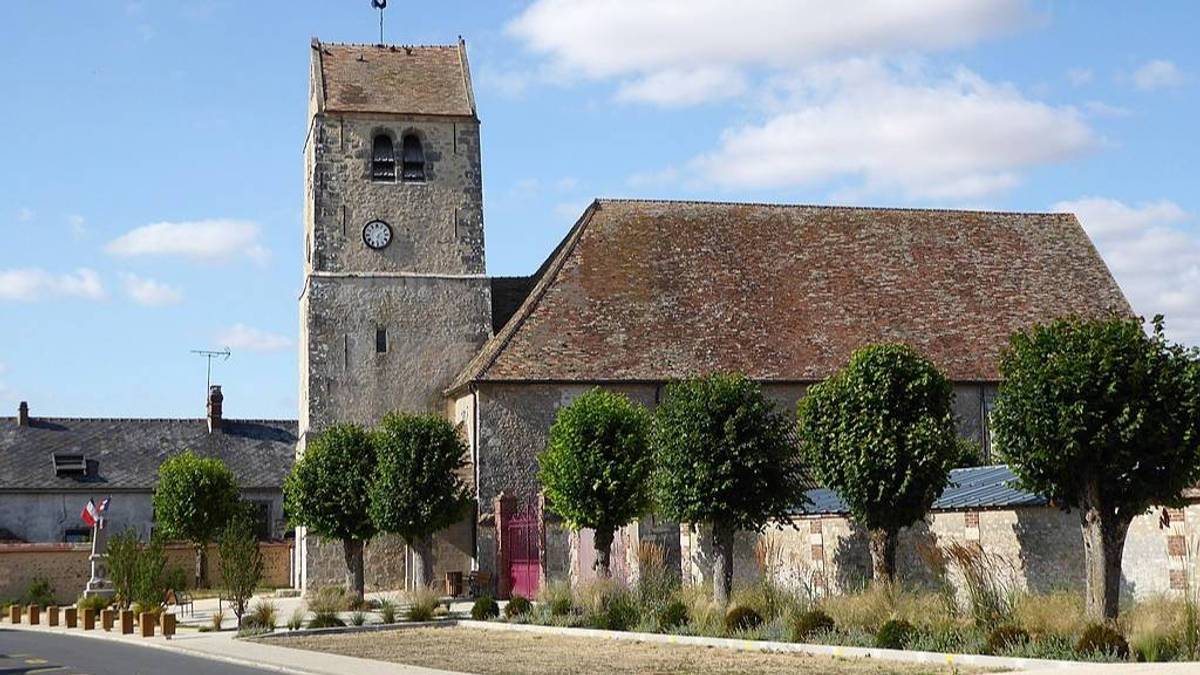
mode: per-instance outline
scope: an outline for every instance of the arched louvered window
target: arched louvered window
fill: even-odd
[[[396,165],[393,144],[391,138],[385,134],[379,134],[374,137],[372,156],[372,179],[378,181],[394,181],[396,177]]]
[[[402,144],[402,178],[406,181],[425,181],[425,157],[420,139],[415,134],[408,134],[403,137]]]

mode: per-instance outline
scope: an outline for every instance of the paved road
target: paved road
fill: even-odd
[[[249,668],[157,649],[124,644],[112,641],[79,637],[62,634],[0,629],[0,675],[31,675],[43,673],[50,675],[155,675],[167,673],[174,675],[263,675],[272,671]]]

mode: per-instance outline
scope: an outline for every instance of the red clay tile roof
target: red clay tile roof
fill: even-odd
[[[332,112],[358,112],[461,116],[472,116],[476,114],[464,42],[449,46],[397,46],[321,43],[315,40],[312,46],[319,58],[324,110]]]
[[[996,381],[998,357],[1012,331],[1065,314],[1092,317],[1131,313],[1130,306],[1074,215],[716,203],[599,200],[591,205],[544,266],[545,272],[515,315],[464,370],[451,390],[473,381],[658,381],[717,371],[739,371],[762,381],[817,381],[844,365],[853,349],[876,341],[901,341],[920,349],[955,381]]]

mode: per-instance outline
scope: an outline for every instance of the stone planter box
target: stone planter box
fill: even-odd
[[[60,608],[56,606],[49,606],[46,611],[47,617],[47,622],[49,626],[56,627],[60,624]]]
[[[71,607],[67,607],[64,611],[64,621],[66,628],[73,629],[77,627],[78,609],[73,606]]]
[[[134,630],[133,626],[134,622],[134,614],[132,610],[122,609],[119,616],[121,634],[133,634]]]
[[[173,613],[164,613],[162,616],[162,632],[163,636],[169,639],[175,634],[176,624],[176,615]]]
[[[82,611],[82,625],[83,630],[94,630],[96,618],[96,610],[93,608],[84,608]]]
[[[27,609],[30,625],[40,625],[40,607],[37,605],[29,605]]]
[[[156,616],[154,613],[146,612],[139,613],[138,621],[140,636],[144,638],[153,637],[155,632]]]
[[[115,622],[116,612],[112,609],[103,609],[100,614],[102,630],[111,631],[113,628]]]

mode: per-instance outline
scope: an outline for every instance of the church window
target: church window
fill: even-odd
[[[396,176],[395,158],[393,144],[391,138],[385,134],[379,134],[374,137],[372,156],[372,179],[378,181],[394,181]]]
[[[425,158],[421,141],[415,134],[406,134],[402,140],[402,178],[406,181],[425,181]]]
[[[385,327],[378,327],[376,330],[376,336],[375,341],[377,353],[387,353],[387,332]]]

